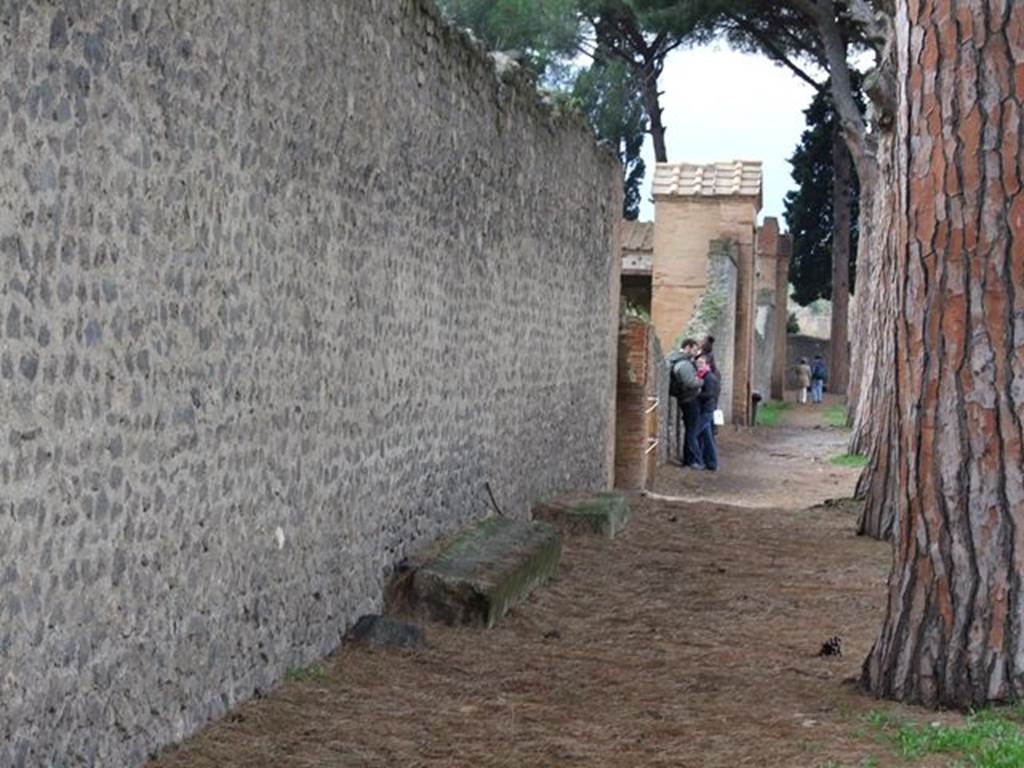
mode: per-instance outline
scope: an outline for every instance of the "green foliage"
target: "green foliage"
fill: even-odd
[[[444,15],[459,26],[470,29],[492,51],[517,51],[524,55],[528,66],[538,78],[544,77],[552,69],[557,67],[560,60],[573,57],[582,30],[580,21],[576,13],[576,0],[440,0],[439,4]]]
[[[969,714],[963,726],[951,726],[938,723],[924,724],[910,722],[882,711],[872,711],[867,717],[868,722],[906,759],[915,760],[933,754],[945,754],[960,758],[954,765],[976,768],[1017,768],[1024,765],[1024,735],[1021,730],[1019,710],[987,709]]]
[[[795,312],[790,312],[787,319],[786,330],[787,334],[800,334],[800,329],[798,319]]]
[[[623,216],[627,220],[638,219],[641,198],[640,188],[645,172],[645,165],[640,156],[647,125],[647,120],[641,95],[634,81],[634,74],[623,60],[602,58],[594,61],[589,68],[580,72],[573,87],[573,96],[599,137],[615,147],[625,170]]]
[[[836,403],[826,408],[823,415],[826,423],[833,427],[840,428],[844,428],[848,426],[848,414],[846,406],[841,403]]]
[[[458,25],[470,29],[491,51],[517,51],[527,67],[546,88],[572,94],[572,100],[588,118],[598,137],[615,148],[625,168],[623,215],[632,220],[639,215],[640,187],[646,170],[639,156],[646,132],[652,131],[651,114],[659,115],[657,82],[667,54],[682,42],[677,34],[653,28],[634,0],[439,0],[444,15]],[[590,66],[579,66],[580,54],[590,57]]]
[[[313,664],[308,667],[290,667],[286,673],[286,677],[289,681],[296,682],[302,682],[310,679],[319,680],[324,679],[327,675],[327,670],[322,664]]]
[[[783,412],[787,410],[791,407],[789,403],[775,400],[760,403],[757,409],[756,422],[756,426],[774,427],[778,425],[782,417]]]
[[[727,297],[725,286],[720,284],[711,284],[701,296],[684,331],[683,337],[702,338],[712,331],[714,327],[721,319],[726,311]]]
[[[867,466],[869,462],[868,457],[860,454],[855,454],[845,453],[834,456],[829,459],[830,463],[834,465],[853,468],[861,468]]]
[[[840,428],[844,428],[848,426],[849,419],[848,412],[846,405],[841,403],[836,403],[825,408],[824,415],[825,422],[833,427]]]
[[[793,238],[793,252],[789,264],[789,279],[794,287],[793,298],[803,306],[820,299],[830,299],[832,288],[833,182],[833,144],[838,125],[828,90],[816,95],[805,113],[807,127],[790,161],[796,188],[786,194],[784,217]],[[859,186],[855,174],[851,174],[851,220],[854,224],[851,233],[850,252],[850,287],[854,288],[857,235],[856,223],[859,212]],[[858,103],[863,107],[863,97],[856,90]]]
[[[623,299],[621,315],[627,318],[637,318],[648,324],[652,322],[649,312],[645,309],[637,305],[628,299]]]

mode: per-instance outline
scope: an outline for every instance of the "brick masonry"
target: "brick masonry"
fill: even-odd
[[[786,319],[788,315],[788,251],[789,235],[780,233],[778,222],[775,217],[767,217],[757,231],[756,249],[757,253],[757,272],[755,302],[755,365],[754,388],[765,398],[783,399],[780,371],[784,371],[786,356]]]
[[[658,459],[659,411],[658,369],[663,365],[663,358],[654,356],[652,341],[654,334],[653,325],[636,318],[627,318],[622,321],[619,334],[618,373],[616,396],[617,407],[616,426],[615,488],[637,490],[652,487]]]
[[[733,385],[728,409],[733,423],[746,424],[749,420],[754,358],[755,230],[757,213],[760,207],[760,165],[739,163],[737,167],[748,169],[739,176],[727,173],[722,186],[720,173],[710,174],[715,183],[709,185],[707,171],[699,184],[690,177],[695,169],[689,165],[657,164],[653,189],[656,210],[654,227],[651,314],[662,347],[668,351],[678,345],[707,286],[709,243],[714,240],[729,240],[735,242],[736,292],[732,311],[736,317],[733,354],[728,359],[716,348],[716,357],[721,370],[731,369]],[[678,184],[674,180],[676,172],[681,176]],[[707,168],[717,169],[720,163]]]
[[[515,78],[497,76],[488,58],[418,0],[71,1],[6,0],[0,9],[0,413],[0,766],[131,766],[334,647],[356,616],[380,608],[382,584],[397,558],[488,510],[483,483],[488,480],[507,513],[523,517],[533,501],[568,488],[604,488],[611,479],[619,255],[615,237],[620,204],[618,166],[575,119],[557,117]]]

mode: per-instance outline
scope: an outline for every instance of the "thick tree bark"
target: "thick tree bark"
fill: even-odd
[[[1020,162],[1024,88],[1024,4],[994,1],[909,0],[897,14],[900,100],[896,171],[898,197],[896,267],[900,311],[896,327],[897,482],[892,500],[898,509],[886,616],[880,634],[863,668],[862,683],[874,695],[934,706],[969,707],[1024,697],[1024,426],[1024,198]]]
[[[872,11],[865,2],[848,2],[847,7],[876,51],[879,65],[865,77],[864,87],[871,100],[872,132],[861,142],[866,152],[855,162],[861,186],[857,265],[858,273],[857,309],[851,334],[851,360],[847,402],[852,431],[849,451],[867,455],[869,462],[858,483],[856,494],[864,503],[857,527],[858,533],[880,539],[890,537],[896,511],[892,500],[898,478],[896,468],[895,355],[895,324],[898,305],[893,218],[897,208],[894,174],[894,113],[896,98],[894,31],[892,15]]]
[[[854,357],[850,372],[857,373],[855,418],[849,449],[851,453],[864,453],[870,461],[859,479],[856,496],[864,501],[857,527],[858,534],[886,540],[891,535],[895,509],[892,498],[897,480],[896,463],[895,361],[895,335],[897,283],[893,217],[897,209],[896,188],[893,177],[895,140],[890,130],[881,130],[878,136],[877,164],[869,178],[869,195],[862,194],[862,238],[866,224],[867,241],[858,251],[858,308],[855,331]]]
[[[849,374],[848,329],[850,234],[851,190],[851,156],[838,130],[833,140],[833,182],[832,283],[831,353],[829,387],[830,391],[841,394],[846,392]]]

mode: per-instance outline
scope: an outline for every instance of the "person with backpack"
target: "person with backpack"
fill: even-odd
[[[824,386],[827,380],[827,370],[824,362],[820,354],[816,354],[811,365],[811,397],[813,403],[821,403],[823,399],[823,394]]]
[[[670,395],[677,400],[679,414],[683,423],[683,435],[681,457],[683,466],[691,466],[698,469],[704,469],[698,442],[698,437],[700,422],[700,407],[697,399],[702,387],[702,381],[698,378],[694,359],[699,350],[699,345],[694,339],[685,338],[677,352],[673,352],[667,359],[670,371]]]

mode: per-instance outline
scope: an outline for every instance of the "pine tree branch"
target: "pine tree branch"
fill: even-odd
[[[788,68],[799,78],[819,92],[823,90],[824,86],[816,81],[803,69],[797,65],[777,46],[765,35],[753,25],[742,18],[726,12],[726,17],[733,21],[737,26],[753,38],[770,58]]]

